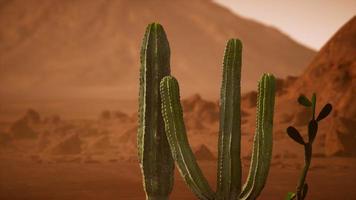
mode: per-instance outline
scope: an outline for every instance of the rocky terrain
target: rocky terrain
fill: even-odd
[[[280,97],[280,102],[276,110],[288,111],[283,114],[288,116],[295,112],[295,120],[302,122],[305,115],[302,110],[294,109],[293,108],[285,109],[299,94],[305,94],[311,96],[312,92],[316,92],[318,101],[317,109],[319,110],[328,102],[332,104],[334,108],[332,117],[327,120],[321,130],[323,134],[320,136],[324,139],[325,151],[326,155],[341,155],[343,156],[356,155],[356,136],[353,130],[356,128],[356,107],[355,105],[356,97],[356,17],[353,17],[327,42],[306,69],[304,73],[285,89],[285,94]]]
[[[129,199],[143,199],[144,195],[142,188],[141,177],[137,157],[136,146],[137,118],[136,114],[130,115],[117,111],[103,111],[96,120],[65,120],[57,116],[50,116],[44,117],[34,110],[29,110],[22,118],[11,124],[1,123],[0,154],[0,199],[95,199],[99,198],[112,199],[122,198]],[[310,174],[308,180],[311,188],[310,199],[332,199],[340,197],[344,199],[353,199],[354,193],[356,157],[339,157],[346,154],[328,154],[325,144],[325,132],[317,137]],[[219,111],[218,103],[202,99],[198,94],[183,100],[185,119],[190,143],[199,163],[212,186],[215,186]],[[293,142],[286,136],[285,127],[294,122],[295,116],[280,120],[276,119],[274,135],[274,145],[270,176],[265,190],[262,195],[263,199],[283,199],[286,193],[294,188],[300,171],[303,165],[303,152],[301,147]],[[251,156],[255,111],[253,99],[254,93],[244,96],[242,113],[242,158],[244,177],[247,173]],[[176,170],[176,186],[172,195],[172,199],[196,199],[182,181]],[[284,112],[277,111],[276,116],[282,117]]]

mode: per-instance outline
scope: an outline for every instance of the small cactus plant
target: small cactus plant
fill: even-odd
[[[311,163],[312,153],[312,145],[314,141],[317,134],[318,128],[318,123],[329,115],[332,109],[332,105],[328,103],[322,109],[316,119],[315,117],[316,101],[316,95],[317,94],[313,93],[311,101],[304,95],[300,95],[298,99],[299,104],[308,108],[312,108],[312,117],[308,125],[308,140],[306,143],[303,138],[299,132],[295,127],[291,126],[287,127],[287,133],[289,137],[299,144],[304,145],[305,164],[300,177],[297,187],[296,192],[289,192],[285,200],[304,200],[307,194],[309,186],[305,182],[308,171]]]
[[[169,145],[166,136],[161,110],[161,99],[159,91],[161,79],[165,76],[170,74],[170,50],[168,41],[166,35],[162,26],[156,23],[152,23],[147,27],[143,41],[141,51],[140,85],[139,92],[139,122],[137,138],[139,161],[143,177],[143,184],[146,195],[146,199],[151,200],[167,200],[173,188],[173,178],[174,162],[172,158]]]
[[[188,141],[185,128],[179,94],[179,88],[177,80],[172,76],[165,76],[160,83],[160,89],[162,101],[162,112],[165,124],[165,128],[170,147],[173,157],[177,164],[180,173],[189,187],[199,199],[208,200],[253,199],[257,199],[265,184],[269,170],[272,151],[272,136],[274,105],[275,91],[275,79],[273,75],[268,74],[264,74],[260,80],[258,86],[257,119],[257,124],[251,164],[247,181],[242,188],[241,183],[241,167],[240,152],[241,130],[240,101],[241,57],[242,45],[240,41],[236,39],[232,39],[228,41],[225,51],[223,66],[223,78],[221,90],[220,107],[220,126],[218,150],[218,159],[217,188],[216,193],[212,190],[197,163]]]

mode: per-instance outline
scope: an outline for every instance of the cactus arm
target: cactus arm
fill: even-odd
[[[241,138],[240,100],[241,92],[240,94],[241,71],[241,57],[242,45],[240,41],[236,39],[232,39],[228,41],[225,51],[223,65],[223,76],[221,89],[220,106],[220,124],[218,148],[218,161],[217,184],[217,199],[237,199],[239,196],[241,188],[241,162],[240,158]]]
[[[143,178],[143,184],[146,195],[146,199],[156,200],[157,199],[167,199],[173,188],[173,178],[174,162],[172,157],[170,151],[164,128],[164,123],[161,112],[161,98],[159,92],[159,84],[161,79],[166,75],[170,75],[170,51],[168,41],[162,26],[153,22],[147,27],[143,41],[141,51],[141,58],[139,100],[139,124],[137,138],[139,161]]]
[[[256,133],[254,139],[254,144],[250,169],[248,177],[246,182],[240,195],[240,199],[256,199],[262,190],[266,182],[269,170],[272,153],[272,145],[273,147],[272,138],[273,119],[274,109],[275,85],[275,78],[271,75],[265,73],[259,82],[257,110],[257,122]]]
[[[275,92],[275,79],[273,75],[267,74],[265,80],[264,89],[266,92],[264,98],[264,104],[263,102],[264,107],[262,135],[262,146],[261,150],[262,158],[262,166],[261,175],[257,176],[257,181],[256,188],[252,194],[252,199],[256,199],[259,195],[264,187],[266,183],[269,172],[271,159],[272,159],[273,139],[273,120],[274,114]]]
[[[256,110],[257,115],[256,118],[256,131],[255,131],[253,147],[250,165],[250,169],[248,175],[247,180],[243,187],[240,197],[242,199],[247,199],[247,195],[251,192],[253,185],[257,172],[259,162],[258,162],[257,158],[259,157],[260,151],[260,132],[259,132],[261,124],[262,115],[260,114],[262,111],[262,103],[261,98],[264,94],[263,95],[264,90],[262,90],[262,85],[261,80],[258,85],[258,98]]]
[[[194,157],[194,155],[189,145],[183,118],[182,108],[180,103],[179,90],[179,86],[177,80],[171,76],[167,76],[162,79],[160,86],[160,90],[162,99],[162,112],[165,124],[166,133],[170,146],[173,157],[177,164],[179,171],[183,178],[186,183],[193,192],[199,199],[208,200],[213,200],[215,196],[203,174],[198,165]]]

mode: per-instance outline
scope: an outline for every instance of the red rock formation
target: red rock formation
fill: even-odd
[[[289,92],[287,95],[291,102],[302,93],[311,96],[312,92],[316,92],[317,96],[317,110],[320,110],[325,103],[330,102],[333,106],[332,116],[322,122],[324,128],[320,132],[325,132],[326,136],[325,147],[325,153],[328,155],[356,155],[356,136],[355,132],[356,128],[356,64],[356,17],[353,17],[329,40],[315,57],[304,73],[288,88]],[[302,123],[303,116],[297,115],[298,121]]]

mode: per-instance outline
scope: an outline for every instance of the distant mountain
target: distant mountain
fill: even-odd
[[[288,91],[285,96],[280,97],[285,99],[285,104],[280,105],[281,109],[288,101],[291,102],[302,93],[311,96],[312,92],[316,92],[317,96],[317,110],[320,110],[322,106],[329,102],[333,104],[332,116],[327,119],[327,122],[320,122],[323,124],[321,134],[325,134],[325,152],[329,155],[356,155],[356,136],[355,132],[356,128],[356,42],[356,16],[354,16],[329,40],[315,57],[304,73],[287,88]]]
[[[217,98],[219,93],[222,59],[225,43],[229,38],[234,37],[242,39],[244,45],[243,64],[243,91],[255,89],[257,80],[263,72],[271,72],[280,77],[299,74],[315,55],[314,51],[299,44],[276,29],[236,15],[224,8],[208,0],[187,0],[173,1],[153,0],[147,1],[125,0],[98,0],[94,1],[78,0],[49,1],[45,0],[28,1],[13,0],[0,0],[0,71],[0,94],[3,100],[46,99],[73,99],[84,98],[89,100],[95,98],[137,99],[138,90],[139,51],[142,38],[146,25],[151,22],[156,21],[164,25],[170,42],[172,57],[172,71],[180,80],[183,96],[199,93],[208,98]]]

